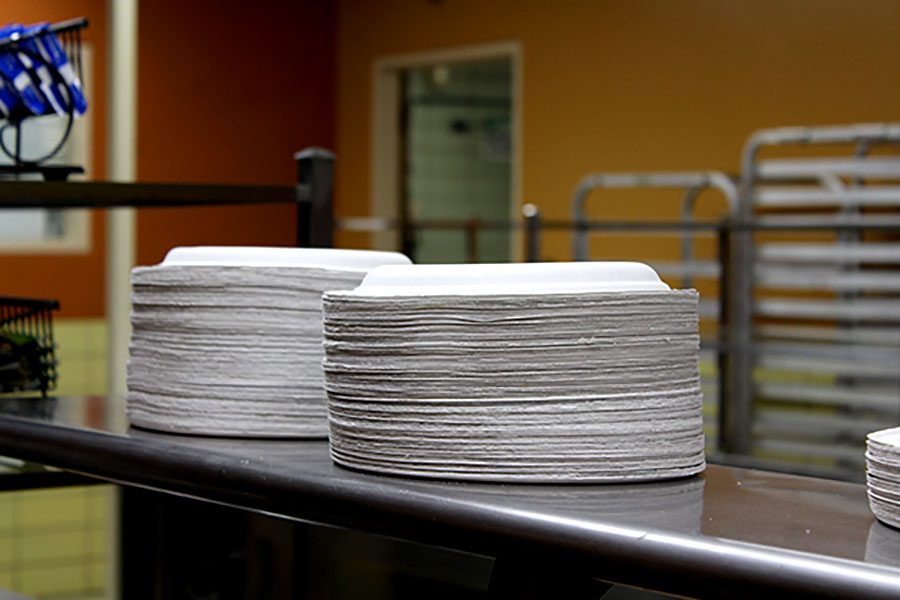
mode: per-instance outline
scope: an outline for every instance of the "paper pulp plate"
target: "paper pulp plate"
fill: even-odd
[[[408,265],[412,262],[405,255],[395,252],[335,249],[274,247],[208,246],[176,247],[169,251],[163,261],[162,265],[207,266],[289,267],[322,268],[353,271],[367,271],[380,265]]]
[[[569,262],[559,263],[462,264],[434,265],[393,264],[376,267],[370,271],[358,287],[344,294],[363,296],[428,296],[453,295],[539,294],[666,291],[670,289],[650,266],[636,262]]]
[[[900,427],[896,427],[875,432],[868,434],[867,438],[870,448],[879,452],[900,453]]]

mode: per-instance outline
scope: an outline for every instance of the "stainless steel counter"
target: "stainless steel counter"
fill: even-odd
[[[170,435],[133,430],[117,433],[104,426],[104,398],[47,400],[0,401],[0,454],[50,465],[105,480],[325,525],[336,526],[495,557],[530,568],[548,568],[548,576],[567,581],[575,577],[594,578],[683,596],[709,598],[751,598],[778,591],[792,597],[900,598],[900,533],[876,522],[868,509],[863,485],[713,465],[701,476],[676,481],[625,485],[483,485],[394,478],[347,471],[330,462],[326,441],[231,440]]]

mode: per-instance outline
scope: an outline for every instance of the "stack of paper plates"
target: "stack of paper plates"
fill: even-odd
[[[133,425],[159,430],[214,435],[285,437],[324,437],[328,433],[321,363],[323,359],[321,297],[324,290],[354,288],[375,265],[409,263],[407,258],[396,253],[288,248],[198,247],[172,249],[160,265],[135,268],[132,273],[133,294],[132,333],[128,371],[128,416]]]
[[[698,364],[699,339],[696,291],[671,291],[649,267],[638,263],[563,263],[551,264],[391,266],[375,268],[356,290],[325,294],[325,367],[332,457],[341,465],[377,472],[449,479],[550,482],[569,481],[634,481],[677,477],[699,473],[705,466]]]
[[[888,525],[900,528],[900,427],[871,433],[867,437],[867,450],[866,454],[868,499],[870,506],[877,519]]]

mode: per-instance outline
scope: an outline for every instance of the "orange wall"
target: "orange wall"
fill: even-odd
[[[60,299],[62,308],[60,316],[93,316],[102,314],[104,298],[103,286],[104,270],[104,221],[98,210],[92,217],[92,240],[90,252],[80,255],[0,255],[0,295],[22,296]],[[88,91],[89,110],[93,113],[92,160],[95,176],[102,177],[106,158],[105,152],[106,70],[106,0],[60,0],[36,2],[32,0],[4,0],[0,14],[0,23],[14,22],[31,23],[42,21],[58,21],[81,16],[89,18],[89,26],[83,33],[83,40],[92,45],[94,89]]]
[[[320,0],[265,0],[237,5],[205,0],[158,0],[139,3],[138,116],[138,179],[143,181],[275,184],[294,184],[293,152],[309,145],[334,146],[334,4]],[[253,244],[292,245],[295,239],[294,210],[291,206],[140,210],[138,214],[137,263],[156,263],[171,246],[198,244]],[[0,256],[0,294],[60,299],[63,317],[103,316],[104,312],[104,220],[102,211],[93,211],[93,243],[89,254],[77,256]],[[91,20],[85,38],[94,44],[95,87],[88,95],[94,123],[93,144],[97,178],[102,178],[105,162],[107,1],[101,0],[5,1],[0,22],[58,20],[83,15]]]
[[[331,2],[320,0],[261,0],[251,3],[227,4],[211,0],[176,1],[140,2],[138,173],[140,181],[272,184],[294,184],[296,175],[293,153],[308,145],[333,146],[334,110],[334,9]],[[291,245],[295,243],[294,207],[288,206],[143,210],[139,217],[137,259],[139,264],[157,263],[171,246],[196,244]]]
[[[338,103],[337,150],[340,161],[337,184],[341,212],[346,215],[369,214],[371,65],[382,55],[517,39],[523,48],[523,199],[538,204],[547,218],[568,218],[570,194],[581,175],[600,170],[674,169],[718,169],[737,172],[741,147],[750,132],[760,127],[900,120],[900,3],[893,0],[678,0],[595,0],[548,2],[536,0],[385,0],[378,2],[343,0],[338,13]],[[603,202],[603,216],[675,215],[674,202],[662,207],[647,197]],[[570,238],[563,234],[546,235],[544,258],[568,259]],[[606,254],[640,255],[642,247],[618,237],[595,247]]]

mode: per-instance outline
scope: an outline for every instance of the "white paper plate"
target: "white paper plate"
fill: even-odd
[[[877,518],[881,521],[893,527],[900,527],[900,426],[871,433],[867,436],[867,490],[870,507]]]
[[[527,294],[531,295],[565,293],[665,291],[670,289],[649,265],[636,262],[570,262],[562,263],[469,264],[463,265],[389,265],[373,268],[357,289],[344,294],[366,296],[413,296]]]
[[[887,429],[878,431],[868,434],[867,439],[868,444],[878,451],[896,453],[900,454],[900,427]]]
[[[166,265],[203,266],[297,267],[365,271],[381,265],[408,265],[412,262],[405,256],[396,252],[336,249],[275,247],[207,246],[177,247],[169,251],[161,264]]]

